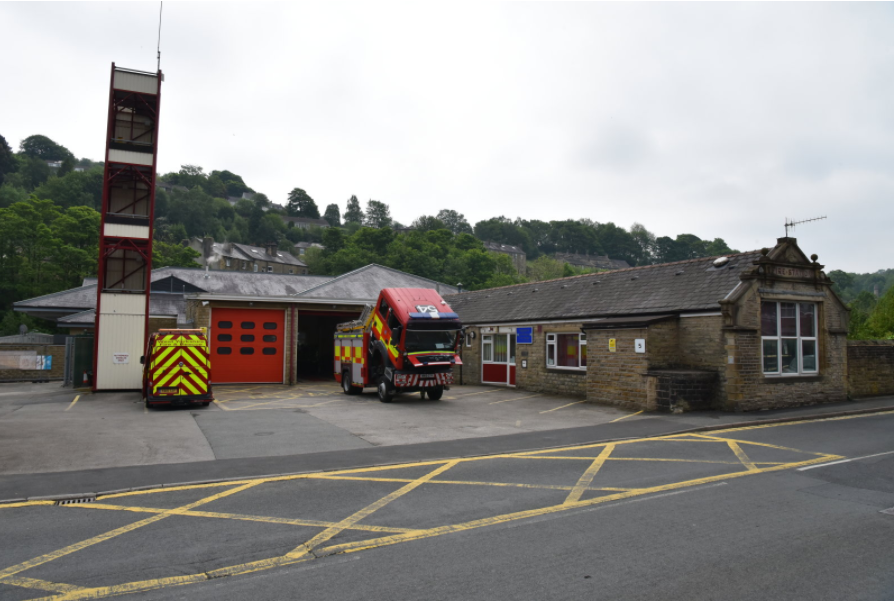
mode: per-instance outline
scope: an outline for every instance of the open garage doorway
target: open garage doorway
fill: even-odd
[[[299,311],[297,318],[297,347],[296,351],[297,365],[297,376],[299,380],[309,380],[320,379],[329,380],[333,378],[333,354],[334,350],[333,337],[337,324],[359,318],[361,312],[327,312]]]

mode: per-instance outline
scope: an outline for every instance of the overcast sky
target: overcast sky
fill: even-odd
[[[282,205],[292,187],[304,188],[321,208],[337,202],[343,212],[349,196],[385,201],[403,224],[446,207],[464,214],[470,223],[500,215],[547,220],[587,218],[628,227],[639,221],[658,236],[691,233],[705,239],[721,237],[739,251],[771,246],[784,232],[784,220],[828,216],[793,231],[806,254],[817,253],[827,268],[864,272],[893,267],[893,105],[893,3],[391,3],[235,4],[166,2],[161,33],[163,83],[159,160],[162,174],[188,164],[240,173],[248,184]],[[102,160],[110,65],[155,71],[159,3],[9,3],[0,4],[0,132],[15,150],[27,135],[46,134],[81,157]]]

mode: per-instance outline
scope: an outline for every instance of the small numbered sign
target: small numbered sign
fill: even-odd
[[[645,339],[635,339],[635,353],[645,353]]]

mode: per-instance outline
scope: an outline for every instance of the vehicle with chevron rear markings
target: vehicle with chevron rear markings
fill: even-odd
[[[452,311],[436,290],[415,288],[389,288],[381,290],[375,306],[367,306],[360,319],[338,324],[334,337],[334,377],[342,386],[344,394],[359,394],[366,386],[376,386],[380,402],[389,403],[396,392],[420,392],[433,400],[439,400],[444,392],[453,382],[453,366],[462,364],[459,354],[460,333],[462,326],[458,315]]]
[[[140,359],[143,366],[143,397],[147,408],[163,405],[197,405],[207,406],[214,400],[211,387],[211,369],[206,332],[200,329],[163,329],[158,332],[151,334],[147,343],[146,354]]]

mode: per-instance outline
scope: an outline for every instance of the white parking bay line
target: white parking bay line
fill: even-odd
[[[802,471],[839,464],[880,456],[891,454],[895,451],[886,451],[888,452],[879,453],[871,455],[846,459],[820,464],[807,466],[797,469],[797,471]]]

